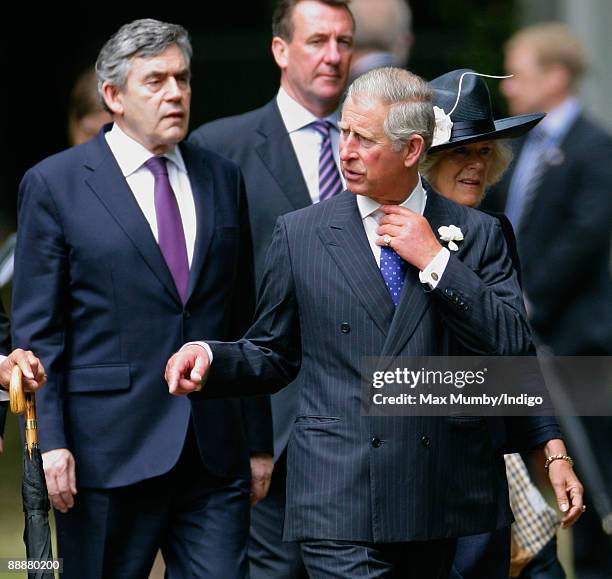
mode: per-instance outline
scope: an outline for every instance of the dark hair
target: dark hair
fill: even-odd
[[[288,42],[291,42],[294,32],[292,18],[292,14],[295,6],[305,0],[278,0],[273,14],[272,23],[272,33],[273,37],[279,37]],[[355,28],[355,21],[349,6],[351,0],[314,0],[320,3],[333,7],[345,8],[351,17],[353,24],[353,28]]]

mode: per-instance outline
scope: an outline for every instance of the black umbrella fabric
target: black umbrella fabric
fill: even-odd
[[[55,575],[52,570],[48,570],[46,565],[41,564],[41,560],[53,563],[53,558],[48,514],[50,506],[41,455],[38,445],[35,398],[34,393],[23,392],[21,370],[16,366],[13,370],[10,388],[10,398],[11,410],[16,414],[25,414],[24,420],[26,444],[24,452],[22,494],[25,520],[24,541],[28,560],[37,560],[34,566],[39,568],[28,569],[28,579],[54,579]]]

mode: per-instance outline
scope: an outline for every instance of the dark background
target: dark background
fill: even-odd
[[[4,22],[2,43],[6,76],[3,80],[5,112],[2,128],[2,154],[0,235],[14,229],[17,187],[23,173],[36,162],[67,147],[66,126],[68,97],[73,83],[82,70],[93,64],[101,45],[123,24],[137,18],[150,17],[182,24],[191,33],[194,50],[192,65],[193,87],[191,129],[210,119],[242,112],[262,105],[274,95],[278,86],[278,72],[270,54],[270,28],[273,0],[229,1],[192,4],[180,3],[180,8],[155,11],[132,4],[119,12],[102,5],[88,4],[79,9],[57,8],[46,13],[24,5],[16,9],[22,13]],[[516,20],[513,0],[486,1],[482,0],[412,0],[416,41],[411,54],[410,69],[426,78],[431,78],[455,68],[468,67],[490,74],[502,74],[502,43],[514,29]],[[497,93],[495,80],[490,85],[500,115],[505,112]]]

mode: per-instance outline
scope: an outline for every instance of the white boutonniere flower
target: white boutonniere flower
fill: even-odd
[[[438,232],[442,241],[448,242],[448,249],[452,251],[458,251],[458,246],[454,241],[462,241],[464,238],[463,234],[460,228],[453,225],[447,226],[442,226],[438,228]]]
[[[450,142],[450,140],[453,123],[450,118],[450,115],[447,115],[442,108],[435,106],[433,108],[435,119],[435,125],[433,137],[432,146],[436,146]]]

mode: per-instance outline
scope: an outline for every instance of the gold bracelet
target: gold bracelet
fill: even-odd
[[[547,472],[549,468],[551,463],[556,460],[564,460],[569,463],[570,466],[573,467],[574,463],[573,459],[570,456],[561,454],[557,454],[555,455],[551,455],[547,457],[544,467]]]

